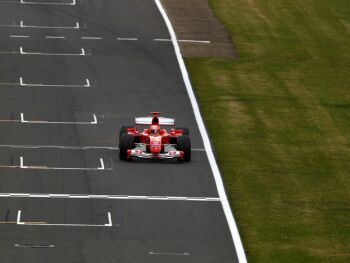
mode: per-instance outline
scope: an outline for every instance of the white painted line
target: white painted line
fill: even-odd
[[[11,168],[16,168],[34,170],[64,170],[83,171],[94,171],[109,170],[107,171],[113,170],[113,167],[107,168],[105,168],[102,157],[101,159],[100,157],[100,162],[102,162],[102,167],[93,168],[77,167],[58,167],[40,166],[32,166],[24,165],[24,159],[21,155],[20,160],[20,165],[19,167],[11,166]],[[10,168],[8,167],[2,167],[0,166],[2,168]]]
[[[32,226],[52,226],[69,227],[111,227],[109,226],[103,225],[85,224],[54,224],[46,223],[26,222],[22,222],[21,225]],[[118,226],[117,224],[116,226]]]
[[[22,113],[20,113],[21,121],[22,123],[26,122],[28,122],[24,120],[24,114]]]
[[[192,197],[170,196],[144,196],[122,195],[101,195],[79,194],[60,194],[38,193],[0,193],[0,198],[33,198],[56,199],[98,199],[103,200],[107,199],[116,200],[131,200],[154,201],[176,201],[197,202],[220,202],[220,197]]]
[[[81,39],[88,40],[100,40],[104,38],[101,37],[88,37],[90,36],[86,37],[82,36],[84,37],[81,37]]]
[[[55,245],[51,244],[48,245],[44,244],[19,244],[18,243],[14,244],[15,247],[22,248],[55,248]]]
[[[207,131],[202,118],[199,108],[189,77],[184,61],[182,57],[180,49],[175,32],[165,10],[161,4],[160,0],[154,0],[165,22],[171,37],[175,52],[184,81],[192,106],[199,129],[202,137],[208,158],[211,167],[218,191],[224,212],[230,229],[236,251],[239,263],[246,263],[247,260],[243,246],[236,223],[231,210],[227,197],[222,179],[212,148]]]
[[[196,40],[178,40],[178,42],[182,42],[195,43],[199,43],[210,44],[211,42],[210,41]]]
[[[179,42],[197,43],[199,43],[210,44],[211,42],[212,41],[202,40],[176,40]],[[170,39],[153,39],[153,41],[164,42],[172,42],[172,40]]]
[[[17,224],[21,224],[21,210],[18,210],[17,219],[16,223],[17,221]]]
[[[22,222],[21,225],[30,226],[54,226],[71,227],[105,227],[105,225],[101,225],[85,224],[52,224],[40,222]]]
[[[195,148],[193,149],[190,150],[192,151],[205,152],[205,149],[199,148]]]
[[[139,39],[135,38],[122,38],[118,37],[117,40],[124,41],[136,41]]]
[[[0,83],[0,85],[20,85],[20,83],[9,83],[4,82]]]
[[[9,4],[19,4],[22,2],[18,1],[4,0],[0,0],[0,4],[4,3]]]
[[[16,1],[16,3],[32,5],[76,5],[76,0],[72,0],[72,2],[42,2],[28,1],[22,0],[19,2]]]
[[[25,52],[23,48],[24,47],[20,47],[20,54],[23,55],[38,55],[55,56],[82,56],[91,55],[91,52],[87,53],[86,53],[84,48],[81,48],[81,53],[59,53],[41,52]]]
[[[111,228],[112,224],[111,214],[112,213],[108,212],[108,222],[110,222],[104,225],[106,226],[110,226]]]
[[[22,86],[40,87],[69,87],[73,88],[78,87],[87,87],[85,88],[91,87],[91,85],[89,79],[85,79],[85,84],[80,85],[72,84],[47,84],[29,83],[24,83],[23,79],[24,78],[20,77],[19,85]],[[4,83],[0,83],[0,85],[7,85]],[[16,85],[14,82],[13,85]]]
[[[45,148],[50,149],[50,148],[54,149],[58,149],[77,150],[119,150],[119,147],[111,146],[75,146],[55,145],[10,145],[0,144],[0,148],[4,148],[23,149],[38,149]],[[203,152],[205,151],[205,149],[197,148],[196,149],[192,149],[192,151],[196,151]],[[15,120],[16,122],[20,122],[19,120]]]
[[[20,168],[23,169],[29,168],[26,166],[24,166],[24,163],[22,155],[20,158]]]
[[[76,125],[97,125],[98,123],[97,119],[96,114],[94,114],[92,115],[93,121],[87,122],[89,121],[50,121],[32,120],[27,120],[24,118],[24,114],[22,111],[20,114],[20,118],[19,120],[13,119],[15,120],[10,119],[6,120],[0,120],[0,122],[16,122],[31,124],[57,124]]]
[[[30,38],[30,36],[24,35],[11,35],[8,37],[13,38]]]
[[[20,113],[21,119],[20,118],[21,123],[38,124],[58,124],[75,125],[96,125],[98,124],[96,114],[93,114],[93,121],[91,122],[72,122],[56,121],[52,121],[34,120],[25,120],[24,115],[24,113]]]
[[[49,194],[50,198],[69,198],[69,194]],[[37,197],[36,195],[35,197],[33,193],[31,196],[37,198],[41,198],[41,194],[37,194]]]
[[[17,169],[21,167],[20,166],[10,165],[0,165],[0,168]]]
[[[161,255],[176,256],[189,256],[190,254],[191,253],[185,252],[181,253],[165,252],[157,252],[149,251],[149,254],[152,255]]]
[[[153,41],[164,42],[172,42],[172,40],[170,39],[153,39]]]
[[[47,36],[44,38],[51,39],[65,39],[65,36]]]
[[[98,124],[96,114],[93,114],[93,121],[89,123],[92,124],[96,124],[94,125]]]
[[[20,160],[20,168],[21,168],[25,167],[23,165],[23,157],[21,155]]]
[[[17,225],[36,226],[55,226],[74,227],[112,227],[111,213],[109,211],[107,215],[108,217],[109,223],[101,225],[95,224],[52,224],[44,222],[25,222],[20,220],[21,218],[21,210],[18,210],[17,221]],[[114,226],[120,226],[119,224],[115,224]]]
[[[100,170],[104,170],[105,169],[104,162],[102,158],[100,158],[100,164],[101,166],[96,169]]]
[[[79,22],[76,22],[74,26],[51,26],[35,25],[25,25],[23,21],[21,19],[20,23],[20,27],[23,28],[30,28],[47,29],[79,29],[80,27]]]
[[[17,22],[13,22],[13,24],[0,24],[0,27],[19,27],[21,26],[15,23]],[[1,0],[0,3],[3,3]]]
[[[15,123],[20,122],[20,120],[12,119],[2,119],[1,118],[0,123],[8,123],[6,122]]]
[[[30,194],[24,193],[20,193],[19,196],[24,197],[30,197]]]
[[[17,51],[16,52],[14,48],[12,51],[0,51],[0,54],[19,54],[21,53]]]

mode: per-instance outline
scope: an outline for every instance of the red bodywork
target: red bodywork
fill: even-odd
[[[162,129],[160,126],[158,117],[160,113],[158,112],[152,112],[153,116],[151,125],[146,129],[142,131],[137,130],[137,128],[128,128],[127,133],[134,136],[135,142],[141,145],[146,146],[146,151],[139,149],[136,147],[133,149],[128,149],[127,154],[127,158],[136,157],[150,159],[165,159],[178,158],[183,159],[184,155],[184,151],[178,151],[174,149],[170,151],[165,151],[165,147],[173,144],[174,138],[176,142],[177,137],[183,135],[183,130],[178,130],[175,128],[171,128],[169,132],[165,129]]]

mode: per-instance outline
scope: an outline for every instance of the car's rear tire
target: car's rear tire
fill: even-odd
[[[183,135],[190,135],[189,128],[185,127],[179,127],[175,128],[178,130],[182,130],[183,131]]]
[[[177,150],[179,151],[183,151],[184,153],[184,158],[183,160],[179,159],[181,161],[189,162],[191,159],[191,146],[190,137],[187,135],[182,135],[184,136],[179,136],[177,139]]]
[[[125,134],[125,133],[121,135],[119,147],[119,156],[120,160],[127,160],[127,150],[129,149],[133,149],[134,147],[134,137],[133,135]]]

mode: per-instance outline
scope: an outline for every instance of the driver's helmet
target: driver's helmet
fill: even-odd
[[[150,129],[150,133],[153,134],[159,134],[160,130],[160,127],[157,125],[151,125]]]

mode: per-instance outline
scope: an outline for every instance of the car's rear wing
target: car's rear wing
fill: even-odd
[[[151,125],[152,123],[153,117],[149,116],[150,117],[136,117],[135,120],[135,124],[144,125]],[[159,123],[159,125],[163,125],[170,126],[175,125],[175,119],[162,117],[158,117]]]

